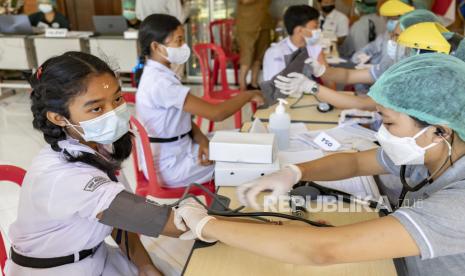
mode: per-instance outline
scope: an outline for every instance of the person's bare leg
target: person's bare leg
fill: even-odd
[[[261,64],[261,62],[259,61],[254,61],[253,65],[252,66],[252,76],[251,85],[254,87],[258,88],[258,81]]]
[[[247,82],[246,77],[247,79],[247,75],[250,69],[250,66],[248,65],[242,65],[242,63],[240,67],[239,78],[239,84],[240,90],[244,91],[247,90]]]

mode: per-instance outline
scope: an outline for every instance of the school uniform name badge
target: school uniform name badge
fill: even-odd
[[[312,141],[316,144],[322,149],[326,151],[337,151],[341,146],[341,144],[336,140],[332,137],[327,134],[328,133],[322,132]]]

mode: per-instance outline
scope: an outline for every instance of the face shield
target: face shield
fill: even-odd
[[[398,45],[403,46],[397,51],[396,58],[403,58],[423,53],[430,53],[435,52],[449,54],[451,50],[451,45],[443,34],[450,32],[444,27],[438,23],[428,22],[416,24],[404,30],[399,36],[397,40]]]

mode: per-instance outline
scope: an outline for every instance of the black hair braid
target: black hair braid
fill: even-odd
[[[72,155],[58,145],[59,142],[66,139],[66,133],[63,127],[56,125],[47,119],[47,112],[54,112],[66,118],[70,117],[68,106],[72,99],[85,91],[88,79],[91,75],[108,74],[115,76],[115,74],[105,62],[94,56],[80,52],[68,52],[60,56],[54,57],[46,61],[31,77],[29,81],[33,90],[31,94],[31,109],[33,116],[33,127],[39,130],[43,133],[45,141],[49,144],[54,151],[63,152],[69,162],[82,162],[97,168],[103,171],[109,175],[114,175],[115,171],[119,169],[122,161],[130,155],[132,148],[131,136],[129,132],[113,144],[113,151],[110,160],[106,160],[94,154],[82,152],[77,156]]]

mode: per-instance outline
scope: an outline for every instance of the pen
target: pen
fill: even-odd
[[[351,119],[351,118],[356,119],[373,119],[373,117],[371,116],[365,116],[351,115],[347,115],[344,117]]]

